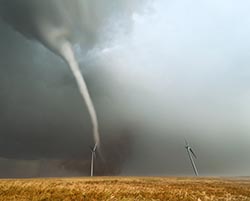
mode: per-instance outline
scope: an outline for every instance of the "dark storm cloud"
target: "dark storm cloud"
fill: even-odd
[[[38,0],[22,0],[24,1],[14,0],[10,1],[6,0],[0,0],[0,15],[9,25],[28,38],[35,39],[39,41],[56,53],[59,51],[59,44],[62,39],[66,39],[72,42],[75,41],[79,44],[82,44],[84,49],[87,50],[97,45],[101,38],[104,38],[105,34],[101,31],[111,18],[116,17],[122,17],[127,20],[131,15],[138,2],[144,1],[143,0],[131,1],[132,0],[127,1],[121,0],[115,2],[107,0],[101,2],[86,0],[88,1],[76,0],[70,2],[66,0],[46,0],[42,1]]]
[[[41,169],[38,176],[48,173],[52,175],[58,167],[54,167],[53,165],[59,164],[67,162],[65,166],[72,170],[71,160],[76,161],[74,163],[75,167],[81,166],[82,162],[89,164],[89,146],[93,144],[91,132],[91,128],[88,115],[77,89],[74,81],[65,64],[44,48],[38,45],[26,40],[14,32],[6,26],[1,25],[2,31],[1,52],[5,53],[0,62],[1,70],[0,78],[1,94],[1,112],[0,116],[1,122],[0,130],[1,136],[0,145],[0,153],[1,157],[16,159],[39,159],[43,158],[52,159],[60,159],[59,163],[48,162],[53,167],[48,167],[50,171]],[[127,155],[122,152],[130,150],[130,143],[124,142],[125,147],[122,147],[118,139],[116,143],[108,143],[113,139],[112,135],[117,134],[113,137],[130,138],[131,132],[122,132],[127,126],[124,124],[120,125],[115,122],[110,122],[110,125],[105,125],[104,120],[100,120],[104,146],[108,147],[108,150],[115,150],[116,157],[112,156],[111,160],[108,164],[115,162],[114,166],[121,164],[118,160],[124,160]],[[9,161],[3,160],[1,168],[3,174],[0,176],[5,176],[5,172],[12,171],[13,176],[22,176],[22,168],[23,170],[23,176],[29,175],[26,169],[28,165],[23,165],[19,166],[19,161],[9,163],[13,165],[16,164],[16,173],[14,167],[9,169],[9,165],[3,165]],[[92,87],[101,88],[99,84],[93,84],[90,88],[94,98],[104,99],[100,95],[96,96],[97,90]],[[86,173],[90,166],[84,166],[80,172]],[[31,168],[41,167],[39,165],[32,165]],[[108,91],[106,90],[105,96],[108,96]],[[118,142],[120,150],[116,148]],[[31,176],[37,171],[33,170]],[[11,59],[14,54],[16,59]],[[27,164],[33,164],[33,162],[27,162]],[[109,137],[106,141],[105,135]],[[91,72],[87,73],[90,77]],[[63,171],[66,175],[67,170]],[[108,152],[107,158],[110,157]],[[121,167],[117,167],[116,171]]]
[[[106,147],[107,164],[98,165],[98,173],[103,174],[119,173],[134,175],[191,175],[192,171],[184,145],[184,138],[187,138],[198,156],[197,165],[200,175],[238,175],[249,174],[250,161],[248,156],[250,151],[249,124],[249,46],[248,1],[233,2],[203,1],[196,4],[190,1],[173,2],[158,0],[144,13],[132,15],[133,23],[129,23],[131,32],[120,31],[121,27],[118,16],[109,18],[107,27],[103,26],[99,18],[88,18],[88,13],[104,11],[99,16],[107,16],[107,13],[126,7],[126,13],[132,11],[135,5],[121,1],[117,4],[107,0],[104,4],[99,4],[95,1],[88,1],[89,4],[82,8],[86,14],[84,24],[88,29],[83,35],[73,32],[72,40],[93,98],[99,118],[103,142]],[[13,160],[1,160],[0,171],[2,176],[46,176],[46,171],[50,176],[63,175],[87,175],[89,170],[89,145],[92,145],[91,126],[87,113],[72,77],[63,61],[38,43],[24,38],[5,23],[11,19],[5,17],[5,22],[0,23],[1,36],[0,41],[0,81],[1,93],[0,152],[1,156]],[[17,31],[29,30],[27,25],[21,28],[12,25]],[[85,54],[84,47],[96,47]],[[70,23],[70,30],[74,29],[75,23]],[[98,27],[102,27],[101,37],[98,33]],[[117,161],[123,166],[115,166]],[[100,40],[102,49],[98,47]],[[32,161],[26,159],[37,159]]]
[[[80,6],[93,9],[95,15],[98,11],[91,7],[96,5],[100,9],[93,1],[79,5],[80,1],[68,4],[68,1],[32,1],[28,0],[22,1],[8,1],[2,0],[0,4],[2,21],[1,22],[1,57],[1,118],[1,142],[0,155],[5,158],[24,159],[59,158],[66,169],[75,169],[79,172],[84,173],[88,172],[89,166],[81,166],[82,162],[89,164],[89,146],[92,145],[89,117],[75,85],[74,81],[65,63],[52,53],[36,42],[40,42],[55,51],[54,43],[48,44],[46,31],[51,31],[41,23],[45,22],[50,26],[63,28],[70,32],[69,37],[73,40],[75,33],[83,31],[79,43],[84,42],[84,48],[88,47],[88,43],[96,46],[98,39],[94,36],[101,27],[101,22],[108,19],[111,15],[110,11],[105,14],[99,12],[100,16],[96,18],[92,24],[86,21],[94,19],[84,12],[86,18],[82,21],[76,10]],[[102,127],[104,153],[106,158],[104,166],[110,168],[95,170],[101,174],[119,173],[122,164],[128,156],[131,144],[131,133],[125,122],[120,123],[118,118],[108,126],[100,120]],[[94,98],[103,98],[95,96],[96,89],[102,90],[101,85],[92,81],[90,81],[99,77],[88,71],[87,79],[90,83],[90,90]],[[11,164],[17,164],[16,170],[21,174],[13,172],[13,176],[22,174],[22,168],[16,161]],[[121,1],[120,4],[126,6],[128,13],[130,5]],[[105,90],[105,97],[112,91]],[[78,25],[84,23],[84,31]],[[116,152],[110,157],[111,150]],[[104,121],[110,121],[106,116]],[[59,168],[52,165],[52,169]],[[24,176],[28,171],[23,171]],[[123,132],[126,128],[129,132]],[[3,173],[7,170],[3,167]],[[1,162],[6,163],[6,159]],[[81,170],[76,167],[81,167]]]

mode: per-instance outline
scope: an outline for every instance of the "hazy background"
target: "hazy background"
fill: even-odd
[[[114,1],[107,0],[101,5],[96,1],[89,0],[77,11],[83,13],[84,21],[69,14],[74,20],[79,19],[72,27],[73,32],[71,36],[75,51],[88,85],[99,117],[101,135],[107,157],[107,164],[98,166],[98,174],[149,175],[193,175],[192,169],[184,145],[184,138],[187,138],[199,158],[196,162],[200,175],[249,175],[250,169],[250,128],[248,121],[250,114],[249,66],[250,62],[250,16],[249,12],[250,4],[247,0],[235,1],[172,1],[156,0],[147,2],[139,1]],[[0,47],[0,177],[59,176],[88,175],[90,155],[89,147],[93,144],[89,117],[74,80],[66,64],[57,56],[33,39],[28,39],[16,31],[31,29],[20,29],[23,22],[17,22],[11,13],[15,1],[6,7],[6,0],[1,0]],[[72,2],[72,13],[77,9]],[[67,6],[63,0],[61,7]],[[48,4],[44,3],[45,11]],[[6,18],[6,13],[11,16]],[[29,0],[25,0],[28,6]]]

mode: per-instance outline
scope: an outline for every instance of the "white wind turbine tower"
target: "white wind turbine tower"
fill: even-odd
[[[91,169],[90,176],[93,177],[94,169],[94,161],[96,157],[96,156],[97,142],[93,148],[91,146]]]
[[[194,172],[196,176],[199,176],[198,173],[194,160],[192,156],[193,155],[196,160],[197,157],[194,152],[192,148],[190,146],[186,139],[185,140],[186,144],[185,148],[187,149],[188,155],[192,165]]]

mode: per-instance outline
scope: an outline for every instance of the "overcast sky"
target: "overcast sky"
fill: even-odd
[[[116,3],[106,0],[101,7],[97,1],[88,1],[76,12],[83,13],[84,19],[80,28],[81,21],[72,25],[71,40],[96,108],[103,142],[106,146],[107,162],[106,172],[128,175],[193,175],[192,168],[186,152],[184,138],[188,140],[198,157],[196,161],[200,175],[250,175],[250,128],[249,124],[250,114],[250,71],[248,67],[250,63],[250,4],[247,0],[235,1],[216,0],[206,1],[172,1],[158,0],[146,2],[139,0],[134,3],[120,0]],[[11,17],[2,14],[3,18],[0,22],[0,146],[0,168],[2,177],[27,176],[56,175],[73,175],[88,174],[89,148],[92,144],[91,127],[87,111],[78,91],[74,80],[67,66],[60,58],[38,42],[36,36],[27,38],[27,32],[34,35],[33,27],[20,29],[25,21],[15,19],[9,10],[5,10]],[[0,0],[0,9],[9,9],[13,7],[5,7],[7,0]],[[73,22],[77,16],[69,14]],[[43,9],[50,5],[44,1]],[[73,2],[71,11],[77,10]],[[70,162],[81,158],[82,162]],[[66,164],[66,169],[62,167],[61,163]],[[30,0],[24,0],[28,5]],[[37,7],[35,3],[31,8]]]

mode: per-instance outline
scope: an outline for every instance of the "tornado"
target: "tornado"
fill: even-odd
[[[84,100],[88,110],[92,124],[93,128],[93,135],[95,143],[97,146],[98,148],[100,144],[100,137],[99,130],[98,121],[94,105],[89,93],[86,83],[83,76],[82,75],[77,61],[76,60],[75,56],[70,43],[66,41],[62,44],[62,46],[60,52],[63,56],[68,65],[72,72],[74,76],[78,86],[80,92]]]

